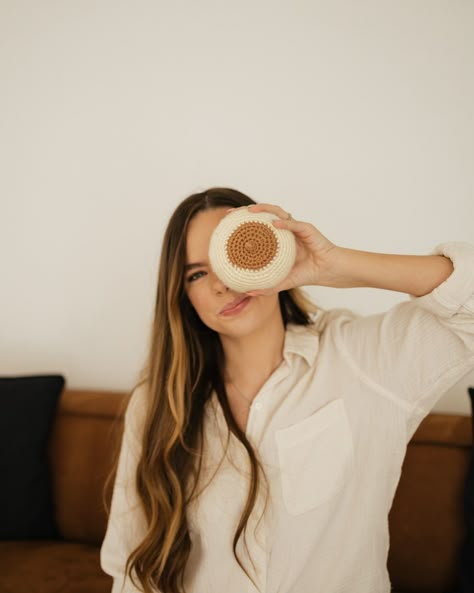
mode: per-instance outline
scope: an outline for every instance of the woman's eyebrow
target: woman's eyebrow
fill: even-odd
[[[185,265],[185,269],[184,267],[185,272],[190,270],[194,268],[207,266],[208,265],[204,262],[196,262],[194,263],[190,263]]]

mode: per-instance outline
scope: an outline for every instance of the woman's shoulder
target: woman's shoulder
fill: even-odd
[[[362,316],[351,309],[345,308],[326,309],[320,308],[317,312],[311,315],[311,323],[308,327],[307,325],[308,331],[320,334],[324,333],[330,326],[343,322],[345,322],[360,318]]]
[[[291,323],[287,325],[285,344],[286,350],[293,351],[295,350],[301,353],[305,351],[311,360],[313,358],[312,353],[316,351],[323,343],[340,340],[341,326],[360,317],[357,313],[349,309],[341,308],[325,310],[320,307],[317,312],[310,314],[310,322],[305,325],[295,324]]]

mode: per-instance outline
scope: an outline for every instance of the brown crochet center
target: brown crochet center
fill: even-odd
[[[239,226],[231,235],[227,241],[227,255],[231,263],[241,268],[254,270],[262,268],[271,262],[277,254],[278,248],[278,241],[276,236],[266,224],[258,222],[247,222]]]

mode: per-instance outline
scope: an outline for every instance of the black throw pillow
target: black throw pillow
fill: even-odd
[[[66,381],[62,375],[42,375],[38,376],[0,377],[0,539],[46,539],[59,537],[54,518],[54,512],[48,455],[48,443],[59,397]]]
[[[460,593],[472,593],[474,590],[474,446],[471,452],[471,456],[469,468],[465,484],[464,497],[464,511],[466,531],[466,537],[463,543],[461,555],[460,584]],[[469,387],[468,391],[471,401],[473,425],[473,436],[474,434],[474,387]]]

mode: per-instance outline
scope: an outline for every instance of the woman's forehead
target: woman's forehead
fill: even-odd
[[[227,213],[227,208],[218,208],[199,212],[190,222],[188,228],[186,244],[186,248],[188,259],[197,257],[201,260],[203,258],[207,259],[208,249],[211,236],[217,225]]]

